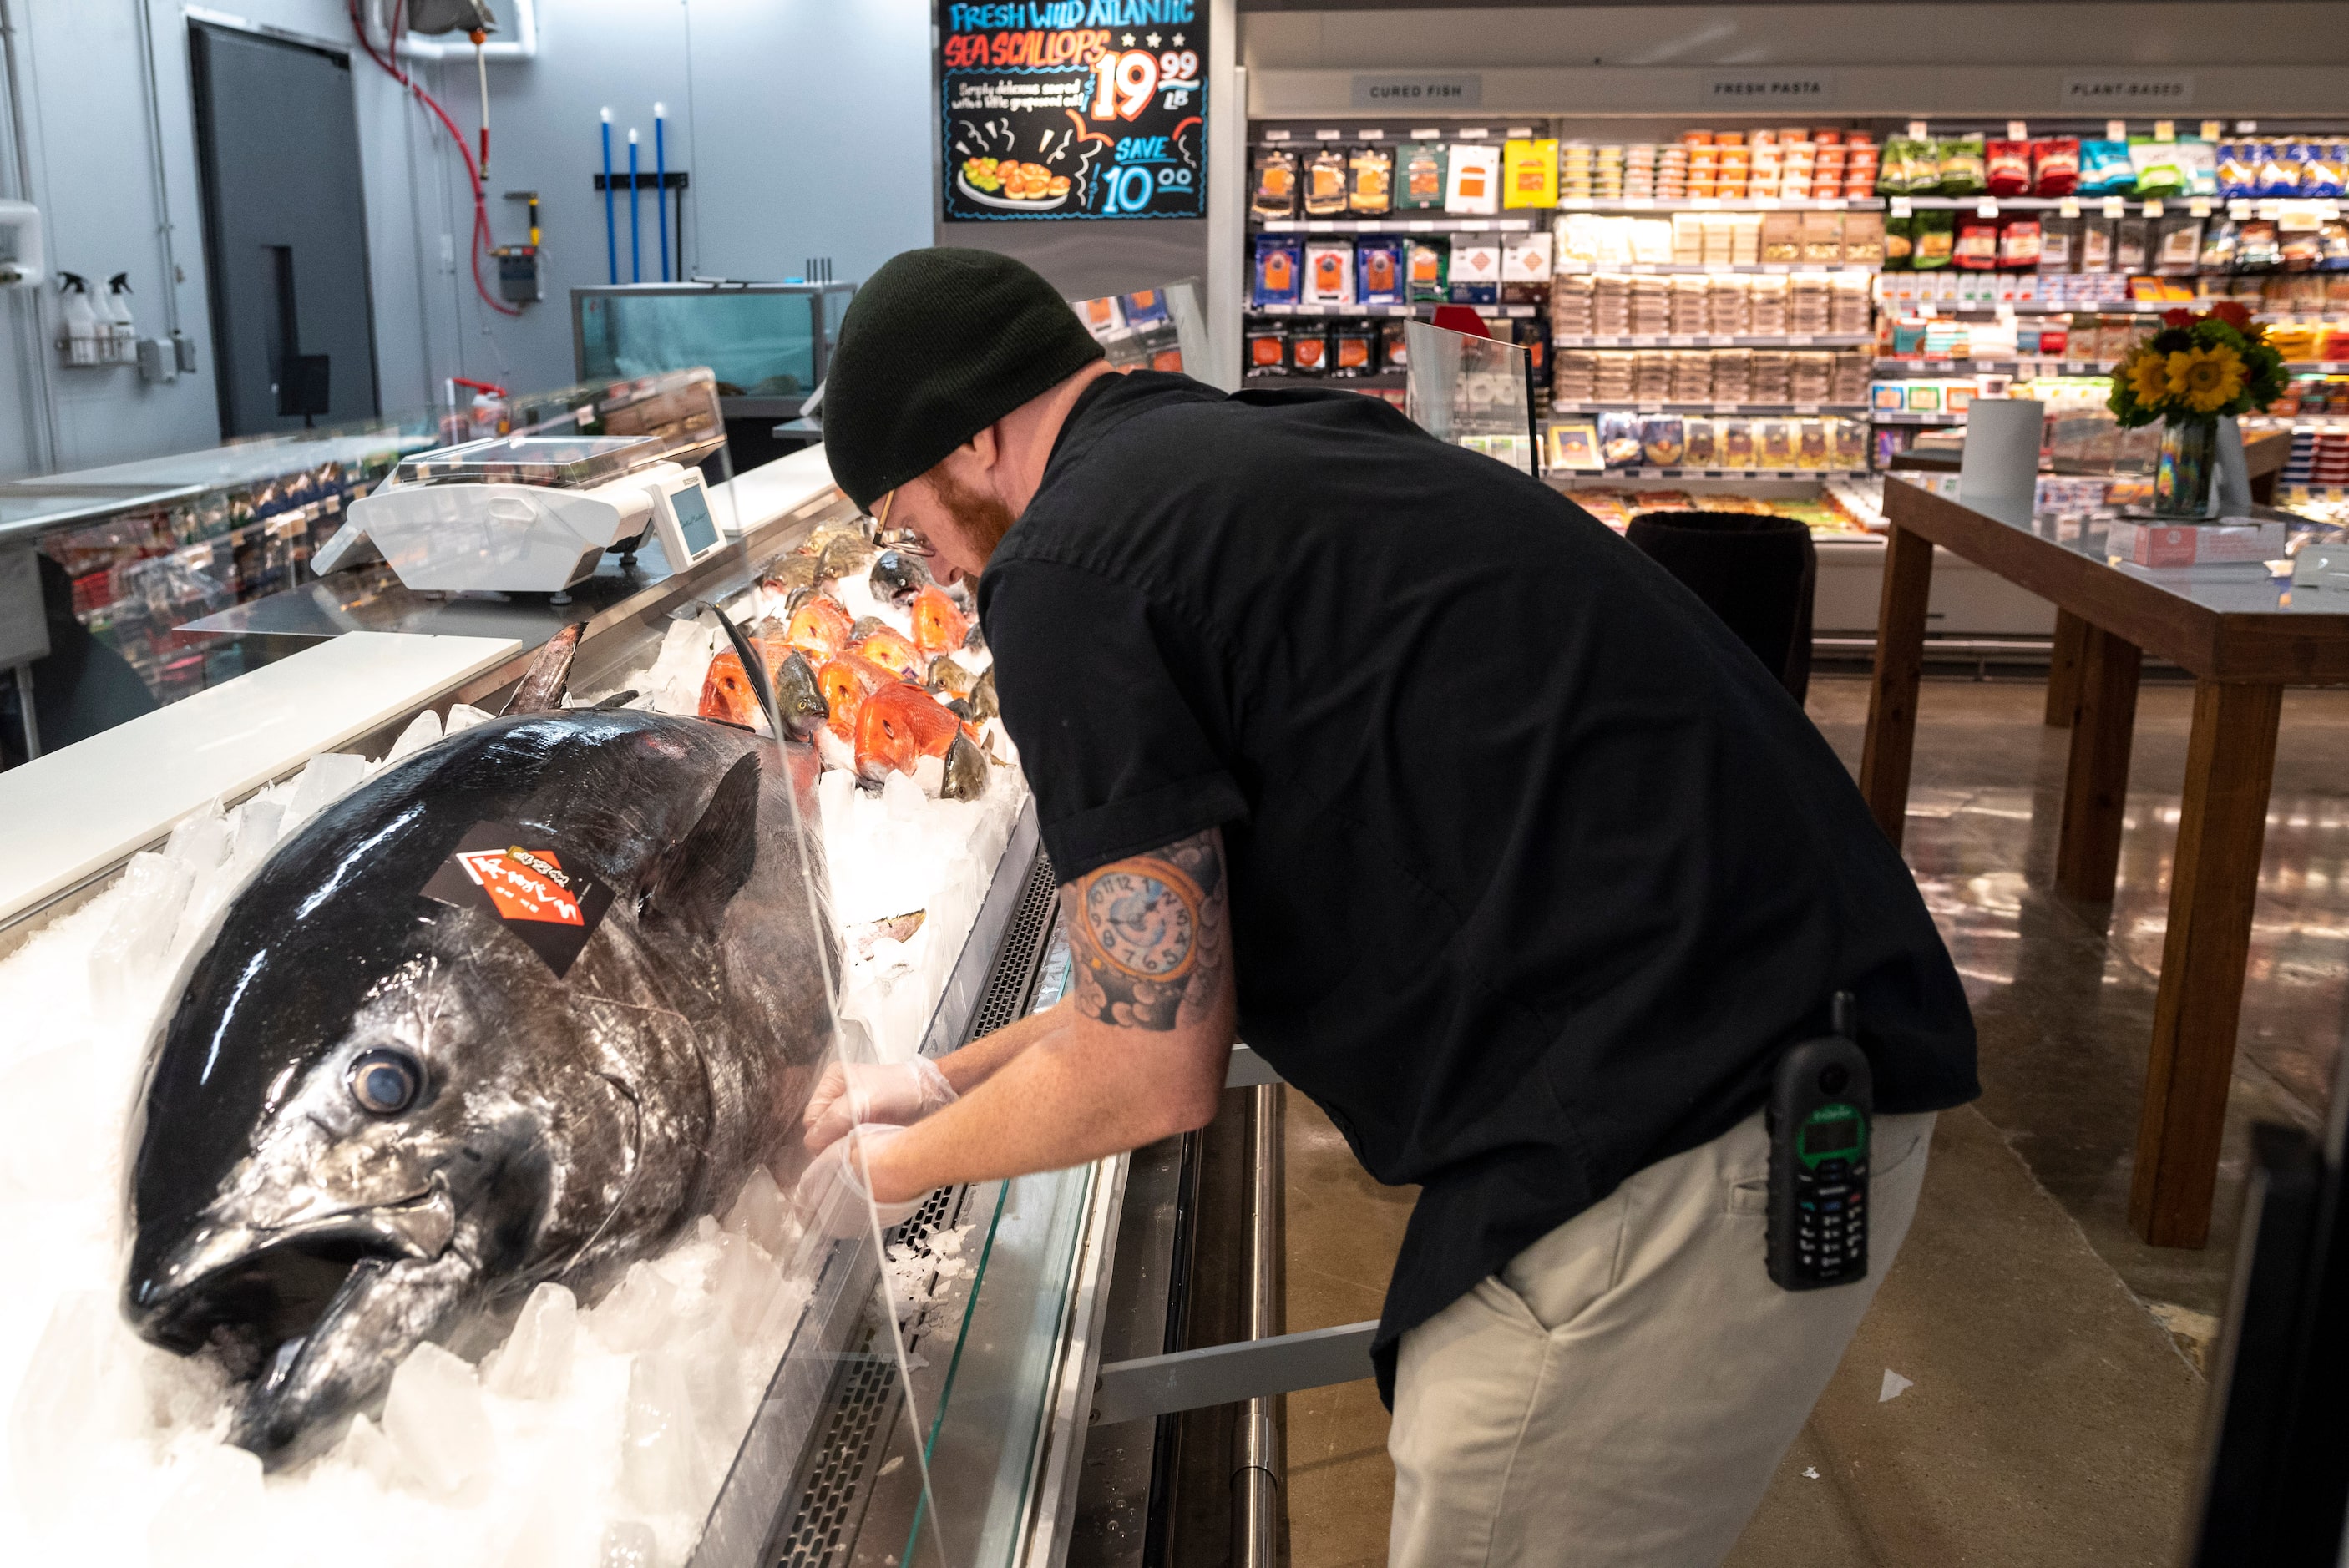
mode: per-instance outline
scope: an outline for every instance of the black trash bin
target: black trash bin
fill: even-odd
[[[1698,595],[1746,644],[1799,702],[1806,698],[1810,668],[1814,593],[1816,573],[1816,549],[1807,526],[1793,519],[1733,512],[1679,511],[1641,513],[1631,520],[1625,537]]]

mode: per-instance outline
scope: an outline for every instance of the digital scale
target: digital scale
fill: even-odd
[[[319,575],[379,560],[388,563],[406,588],[418,591],[562,592],[594,573],[606,551],[634,547],[648,533],[657,534],[673,572],[681,571],[725,546],[701,471],[671,460],[667,443],[654,436],[493,438],[406,458],[374,492],[351,503],[349,519],[312,560]]]

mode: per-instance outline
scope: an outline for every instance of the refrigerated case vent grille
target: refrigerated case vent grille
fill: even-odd
[[[1049,854],[1038,851],[974,1017],[969,1038],[976,1039],[996,1031],[1022,1016],[1056,908],[1057,884]]]
[[[853,1544],[867,1480],[867,1468],[893,1404],[898,1375],[894,1357],[877,1352],[870,1336],[860,1357],[844,1372],[821,1439],[814,1472],[809,1476],[793,1518],[778,1542],[774,1559],[777,1568],[823,1568],[845,1561],[846,1549]]]

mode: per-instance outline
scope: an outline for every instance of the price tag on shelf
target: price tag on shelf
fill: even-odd
[[[2102,207],[2102,216],[2110,219],[2117,219],[2126,216],[2126,200],[2117,196],[2107,196],[2103,199]]]
[[[1905,196],[1891,196],[1888,201],[1888,215],[1893,217],[1908,217],[1912,215],[1913,206],[1911,200]]]
[[[1363,128],[1357,134],[1359,139],[1369,141],[1382,140],[1386,135],[1382,128]]]
[[[1585,198],[1562,198],[1558,204],[1560,211],[1591,211],[1595,205],[1594,199]]]
[[[1715,415],[1734,415],[1740,411],[1742,405],[1737,402],[1717,402],[1712,405],[1712,413]]]
[[[2127,123],[2122,119],[2110,119],[2106,124],[2105,139],[2118,142],[2126,142],[2127,139]]]
[[[1629,197],[1624,200],[1622,205],[1628,210],[1641,211],[1656,209],[1657,200],[1652,197]]]
[[[1412,220],[1407,222],[1407,231],[1413,232],[1432,232],[1436,227],[1432,220]]]
[[[1338,227],[1336,222],[1328,220],[1312,220],[1306,222],[1305,228],[1308,232],[1318,233],[1334,232]]]
[[[1531,220],[1520,218],[1500,220],[1496,225],[1499,230],[1506,232],[1529,232],[1531,228]]]
[[[1260,307],[1264,314],[1283,315],[1296,314],[1296,308],[1292,304],[1267,304]]]
[[[1820,413],[1822,406],[1816,402],[1798,402],[1791,405],[1795,415],[1816,415]]]
[[[1426,128],[1413,128],[1408,134],[1413,140],[1425,140],[1436,139],[1442,134],[1438,128],[1428,127]]]
[[[1660,401],[1641,401],[1635,404],[1635,411],[1644,414],[1659,414],[1662,412],[1664,405]]]
[[[2030,139],[2026,122],[2021,119],[2010,119],[2007,123],[2007,139],[2014,141],[2023,141]]]
[[[2173,143],[2176,139],[2176,125],[2174,120],[2167,119],[2158,119],[2154,122],[2153,139],[2156,143]]]
[[[2224,132],[2223,122],[2216,119],[2204,119],[2200,125],[2200,139],[2207,141],[2216,141],[2222,139]]]
[[[1815,335],[1805,333],[1803,334],[1787,334],[1784,339],[1786,344],[1793,346],[1807,346],[1813,345],[1816,340]]]
[[[2252,202],[2247,199],[2234,199],[2228,202],[2228,215],[2230,219],[2239,220],[2247,219],[2252,215]]]
[[[1697,340],[1695,335],[1681,334],[1671,334],[1667,335],[1666,342],[1669,346],[1694,346]]]
[[[1999,213],[1999,203],[1993,199],[1985,198],[1976,201],[1975,210],[1977,217],[1986,219],[1995,219]]]
[[[1463,139],[1488,139],[1491,134],[1488,129],[1481,127],[1462,129],[1455,133]]]
[[[1907,123],[1907,137],[1911,139],[1924,139],[1930,137],[1928,122],[1921,119],[1913,119]]]
[[[2258,130],[2258,121],[2251,119],[2237,119],[2235,128],[2237,134],[2252,134]]]
[[[2012,300],[2001,300],[1994,305],[1994,318],[2004,323],[2012,323],[2015,316],[2015,305]]]
[[[2163,215],[2164,208],[2162,201],[2157,199],[2146,201],[2143,204],[2143,216],[2148,219],[2158,219]]]
[[[1317,140],[1330,141],[1340,139],[1342,136],[1342,130],[1335,129],[1319,129],[1314,133]]]
[[[2082,208],[2080,201],[2075,197],[2067,196],[2060,199],[2058,206],[2059,217],[2076,219],[2082,216]]]
[[[1265,131],[1263,137],[1266,141],[1271,142],[1288,141],[1291,138],[1291,131],[1286,129],[1272,129]]]
[[[2188,205],[2189,215],[2199,218],[2208,218],[2212,212],[2212,202],[2209,198],[2198,196],[2189,198]]]
[[[1464,220],[1458,224],[1460,230],[1470,232],[1489,232],[1495,225],[1488,220]]]
[[[1816,200],[1813,205],[1820,210],[1836,211],[1846,210],[1848,206],[1848,199],[1842,197],[1824,197]]]
[[[1507,137],[1520,139],[1531,138],[1534,132],[1532,126],[1512,126],[1507,129]]]
[[[1782,208],[1783,202],[1781,198],[1775,196],[1758,196],[1752,199],[1752,203],[1756,210],[1775,211]]]

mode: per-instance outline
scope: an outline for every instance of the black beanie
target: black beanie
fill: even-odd
[[[904,252],[885,263],[856,293],[844,314],[826,376],[821,413],[826,453],[834,480],[858,507],[869,509],[881,495],[926,472],[972,436],[1106,354],[1046,279],[1018,260],[983,250],[937,247]]]

